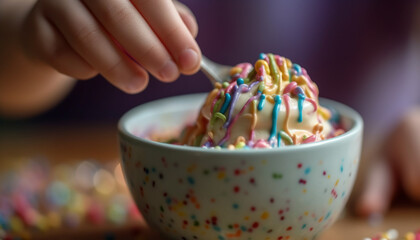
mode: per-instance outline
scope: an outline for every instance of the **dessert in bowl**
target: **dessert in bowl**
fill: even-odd
[[[174,129],[181,130],[185,124],[192,122],[204,112],[199,107],[209,98],[204,94],[192,94],[153,101],[134,108],[123,116],[119,123],[120,142],[123,168],[128,185],[139,209],[149,225],[171,239],[315,239],[322,231],[336,220],[345,204],[353,186],[359,162],[361,148],[363,123],[361,118],[355,111],[344,105],[327,99],[320,99],[320,105],[334,110],[340,118],[340,125],[346,131],[338,136],[323,139],[322,128],[313,129],[319,140],[302,144],[306,138],[300,130],[295,132],[300,135],[291,139],[301,144],[286,144],[291,141],[281,137],[266,140],[265,148],[253,147],[258,141],[249,134],[249,139],[239,138],[245,144],[238,144],[237,139],[228,139],[220,145],[209,146],[209,136],[200,136],[199,147],[164,143],[151,140],[147,137],[156,132],[172,134]],[[274,137],[264,133],[255,135],[265,137]],[[232,150],[228,145],[240,145]],[[275,109],[275,100],[272,108]]]

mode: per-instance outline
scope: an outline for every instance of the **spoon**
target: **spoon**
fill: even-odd
[[[223,65],[214,62],[210,60],[206,57],[202,55],[201,66],[201,70],[209,79],[214,86],[217,83],[222,83],[230,80],[230,72],[231,66]]]

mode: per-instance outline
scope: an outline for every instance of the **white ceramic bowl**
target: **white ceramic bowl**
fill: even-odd
[[[296,146],[288,146],[276,149],[220,150],[165,144],[144,139],[139,136],[154,129],[165,131],[180,127],[187,122],[194,122],[195,114],[205,99],[205,94],[194,94],[159,100],[136,107],[122,117],[119,124],[122,164],[128,185],[140,211],[150,225],[171,239],[193,239],[216,240],[241,239],[252,240],[315,239],[323,230],[334,222],[345,204],[352,189],[358,167],[361,148],[363,123],[361,117],[352,109],[336,102],[322,99],[321,105],[334,108],[340,115],[349,131],[340,136],[319,142]]]

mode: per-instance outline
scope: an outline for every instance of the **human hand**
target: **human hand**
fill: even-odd
[[[23,47],[28,55],[32,58],[44,62],[62,73],[78,79],[88,79],[99,73],[115,86],[128,93],[136,93],[143,90],[147,86],[149,77],[148,72],[161,81],[166,82],[174,81],[180,73],[187,74],[195,73],[199,69],[201,54],[199,47],[194,39],[199,29],[192,13],[182,4],[168,0],[140,0],[124,1],[112,0],[108,1],[102,0],[38,0],[24,21],[24,25],[21,35]]]
[[[384,158],[374,163],[369,172],[366,183],[362,193],[356,206],[357,213],[364,216],[368,216],[374,214],[382,214],[388,209],[393,199],[396,192],[400,189],[410,198],[416,202],[420,202],[420,107],[411,110],[405,114],[391,135],[387,142]]]

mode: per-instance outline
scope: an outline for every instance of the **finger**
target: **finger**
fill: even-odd
[[[200,65],[201,53],[199,48],[193,37],[186,26],[183,22],[171,0],[131,0],[141,14],[146,20],[173,57],[173,58],[177,63],[182,73],[187,74],[192,74],[198,71]],[[162,17],[163,14],[166,17]]]
[[[356,205],[356,211],[359,215],[364,216],[370,216],[376,214],[383,214],[389,207],[391,203],[395,190],[396,186],[395,177],[393,172],[388,162],[384,160],[380,160],[375,162],[372,167],[370,173],[367,177],[366,183],[362,193]]]
[[[177,1],[174,1],[174,4],[180,16],[184,23],[187,27],[193,37],[196,38],[198,33],[198,25],[196,19],[194,15],[189,8],[185,5]]]
[[[394,164],[399,164],[402,185],[405,191],[410,198],[417,201],[420,201],[420,125],[420,108],[417,109],[413,109],[403,116],[403,119],[393,135],[393,141],[391,146],[393,150],[395,162]]]
[[[64,36],[70,46],[74,49],[92,66],[96,69],[111,83],[122,90],[128,93],[136,93],[143,90],[147,86],[148,80],[148,75],[146,71],[135,63],[114,44],[94,18],[82,3],[78,1],[61,1],[49,0],[48,16]]]
[[[129,1],[109,0],[111,1],[95,1],[85,0],[84,2],[94,14],[98,20],[102,25],[136,61],[157,78],[162,81],[168,82],[177,79],[179,75],[178,68],[165,48],[158,38],[153,32],[147,23]]]
[[[66,75],[79,79],[88,79],[96,75],[98,73],[66,43],[62,35],[50,23],[43,15],[38,8],[34,8],[29,15],[23,27],[23,31],[24,35],[22,37],[23,45],[28,53],[33,56],[40,59],[58,71]]]
[[[419,173],[420,169],[419,166],[415,166],[408,164],[404,164],[404,166],[403,170],[404,174],[402,178],[402,185],[404,189],[404,190],[411,199],[415,201],[420,202],[420,178]]]

